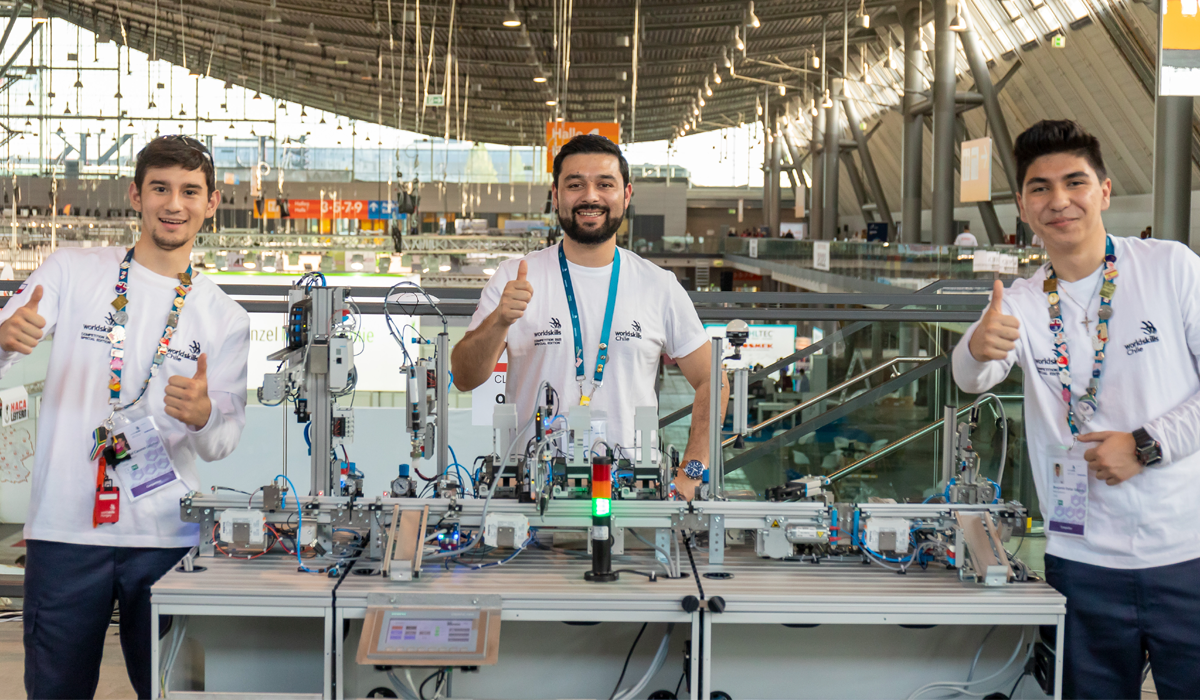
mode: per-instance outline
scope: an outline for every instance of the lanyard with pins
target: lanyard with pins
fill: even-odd
[[[567,260],[560,242],[558,252],[559,262],[572,323],[575,357],[574,361],[576,378],[580,393],[580,406],[588,406],[597,389],[602,386],[605,367],[608,359],[607,350],[616,300],[620,267],[620,253],[615,248],[609,285],[606,309],[600,338],[597,362],[592,381],[592,389],[590,394],[583,394],[583,384],[585,376],[581,324]]]
[[[109,401],[114,411],[129,409],[143,398],[150,383],[165,360],[171,339],[176,329],[186,296],[192,290],[192,266],[188,267],[186,272],[178,275],[181,284],[175,288],[175,295],[167,322],[157,346],[149,373],[137,397],[127,405],[121,406],[122,374],[125,350],[126,326],[129,320],[128,313],[125,309],[128,303],[127,295],[129,271],[133,255],[132,247],[120,265],[119,278],[115,288],[117,295],[112,304],[115,310],[113,327],[108,336],[111,344],[110,358]]]
[[[1050,329],[1054,336],[1054,350],[1062,391],[1062,397],[1067,406],[1067,421],[1073,436],[1080,432],[1076,422],[1076,417],[1086,422],[1092,418],[1098,409],[1098,391],[1104,363],[1106,346],[1109,339],[1109,322],[1113,314],[1112,299],[1115,293],[1117,273],[1115,250],[1111,237],[1106,237],[1106,251],[1102,270],[1103,282],[1099,290],[1100,303],[1096,336],[1092,340],[1094,359],[1091,377],[1085,394],[1074,407],[1072,401],[1070,363],[1066,336],[1062,315],[1057,280],[1053,267],[1049,265],[1044,287],[1049,303]]]

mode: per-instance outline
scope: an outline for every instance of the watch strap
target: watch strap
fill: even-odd
[[[1131,432],[1135,440],[1136,455],[1139,462],[1144,466],[1154,466],[1162,462],[1162,452],[1160,444],[1143,428],[1141,427]]]

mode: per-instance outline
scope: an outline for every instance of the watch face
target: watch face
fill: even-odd
[[[702,477],[705,466],[697,460],[692,460],[684,465],[684,471],[687,476],[694,479],[698,479]]]

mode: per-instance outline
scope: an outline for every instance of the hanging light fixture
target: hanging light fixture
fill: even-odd
[[[114,94],[114,98],[117,99],[123,99],[123,96],[118,87],[118,91]]]
[[[43,0],[38,0],[37,5],[31,15],[32,22],[35,24],[43,24],[47,22],[49,18],[47,13],[43,5]]]
[[[786,86],[782,84],[778,86],[778,91],[781,96],[785,96],[786,94]]]
[[[186,112],[185,111],[184,106],[181,102],[181,108],[179,112],[179,116],[186,116]]]
[[[261,95],[260,93],[256,91],[256,92],[252,98],[252,100],[262,100]]]
[[[810,101],[810,112],[813,117],[817,117],[819,114],[814,97]]]
[[[751,0],[748,5],[746,23],[753,28],[758,28],[762,25],[754,10],[754,2]]]
[[[502,25],[509,28],[516,28],[521,26],[522,22],[515,10],[514,1],[510,0],[508,10],[502,22]]]
[[[949,26],[949,30],[956,32],[963,32],[967,31],[968,27],[965,20],[965,16],[962,11],[962,7],[961,2],[956,5],[956,13]]]
[[[269,8],[265,16],[264,21],[268,23],[282,23],[282,17],[276,6],[276,0],[271,0]]]
[[[31,94],[27,97],[26,107],[27,106],[34,106],[34,102],[33,102]]]
[[[712,96],[713,94],[712,90],[707,79],[706,78],[704,85],[704,91],[707,96]]]
[[[306,112],[306,108],[302,105],[302,110],[300,116],[302,118],[304,118],[308,116]]]
[[[69,102],[67,102],[66,105],[64,112],[64,115],[70,115],[71,113],[69,106]]]
[[[733,65],[729,55],[728,49],[724,47],[722,49],[722,55],[723,63],[726,68],[732,68]]]
[[[761,117],[763,114],[763,108],[760,97],[756,96],[756,114]]]
[[[153,96],[151,96],[148,105],[147,109],[154,109],[157,107],[155,102],[154,101]]]
[[[745,51],[746,49],[745,44],[742,39],[739,27],[735,27],[735,32],[734,41],[736,49],[740,51]]]
[[[324,116],[323,113],[322,114],[319,124],[326,124],[326,121]]]
[[[310,23],[305,39],[305,45],[311,47],[320,47],[320,42],[316,34],[314,23]]]
[[[821,63],[820,58],[821,57],[814,52],[811,58],[810,62],[812,69],[816,70],[820,69]]]
[[[825,92],[825,96],[822,105],[825,109],[829,109],[833,107],[833,102],[831,99],[830,90],[826,88]]]
[[[533,82],[538,83],[544,83],[548,81],[545,75],[540,72],[533,77]]]
[[[865,9],[865,0],[860,0],[860,5],[857,16],[858,21],[861,27],[865,29],[870,28],[870,18]]]
[[[714,63],[713,66],[713,77],[712,75],[713,81],[717,84],[721,84],[722,78],[718,70],[717,64]]]
[[[84,86],[81,80],[81,76],[77,73],[77,79],[74,84],[73,87],[77,89],[82,89]]]

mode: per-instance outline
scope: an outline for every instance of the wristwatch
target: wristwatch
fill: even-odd
[[[693,459],[687,462],[683,467],[684,474],[691,479],[701,479],[705,468],[704,464],[698,460]]]
[[[1144,467],[1150,467],[1158,465],[1163,460],[1161,447],[1159,443],[1151,437],[1149,433],[1143,428],[1138,428],[1132,432],[1136,446],[1136,456],[1140,464]]]

